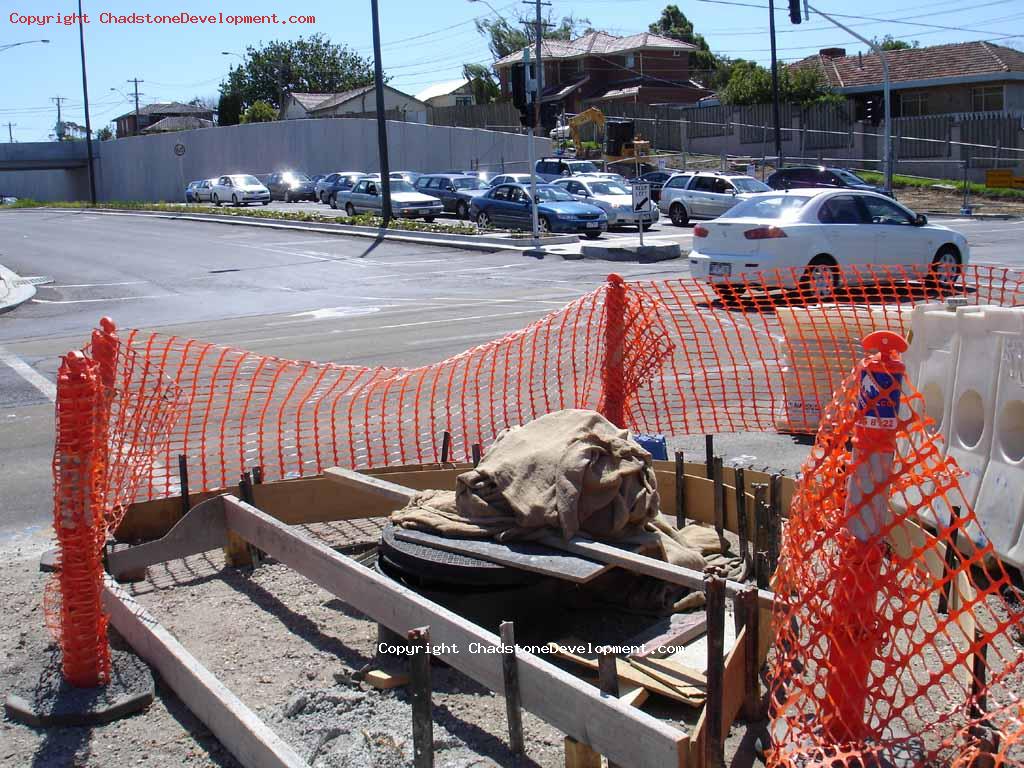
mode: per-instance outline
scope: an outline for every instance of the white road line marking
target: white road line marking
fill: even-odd
[[[150,282],[148,281],[128,281],[124,282],[101,283],[85,284],[75,284],[53,285],[48,285],[43,287],[58,289],[67,288],[109,287],[117,286],[147,284]]]
[[[103,298],[84,299],[72,300],[49,300],[34,298],[30,300],[32,303],[51,304],[60,305],[86,303],[96,303],[146,299],[165,298],[175,296],[169,293],[168,294]]]
[[[18,356],[10,352],[0,345],[0,361],[9,367],[25,380],[39,391],[52,403],[56,400],[57,389],[55,384],[38,372]]]

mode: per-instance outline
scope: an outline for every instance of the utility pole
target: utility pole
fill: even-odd
[[[535,5],[535,44],[533,89],[533,116],[532,125],[528,127],[529,157],[531,178],[530,185],[533,244],[534,253],[540,253],[538,204],[537,197],[537,184],[535,154],[535,135],[541,128],[541,102],[543,87],[543,64],[542,47],[544,23],[542,13],[542,6],[550,6],[551,3],[543,0],[524,0],[524,4]],[[524,52],[524,74],[529,84],[529,47]]]
[[[135,122],[135,134],[140,134],[140,111],[139,98],[140,94],[138,89],[139,83],[144,82],[145,81],[136,78],[125,81],[134,85]]]
[[[55,102],[57,106],[57,124],[58,128],[57,139],[59,141],[61,137],[59,131],[59,127],[62,122],[61,103],[68,99],[65,97],[55,96],[57,97],[51,97],[51,101]]]
[[[10,122],[6,124],[9,131],[9,143],[14,143],[13,136],[12,128],[17,125]]]
[[[371,0],[372,31],[374,54],[375,88],[378,137],[378,147],[381,182],[383,228],[387,226],[392,217],[390,186],[387,131],[384,95],[379,26],[378,0]]]
[[[92,140],[91,122],[89,110],[87,77],[84,40],[82,0],[78,0],[78,22],[80,38],[80,50],[83,92],[83,99],[86,129],[86,142],[89,186],[90,188],[90,201],[94,206],[97,201]]]
[[[771,63],[772,105],[774,138],[776,161],[776,170],[783,166],[780,118],[780,102],[778,76],[778,66],[776,52],[776,36],[774,10],[774,0],[769,0],[769,19]]]

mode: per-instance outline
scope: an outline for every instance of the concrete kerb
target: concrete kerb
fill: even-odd
[[[0,264],[0,313],[11,310],[34,297],[36,293],[36,286],[30,283],[26,283],[20,276]]]
[[[411,232],[400,230],[382,230],[378,228],[327,222],[307,222],[212,214],[187,214],[152,211],[138,211],[103,209],[72,209],[43,207],[37,210],[48,210],[69,213],[87,213],[91,215],[119,215],[206,222],[312,232],[363,237],[393,241],[454,247],[485,252],[494,252],[511,250],[526,251],[532,248],[530,238],[516,239],[492,236],[469,236],[431,232]],[[555,235],[544,239],[544,246],[573,244],[579,242],[578,235]]]
[[[579,258],[613,261],[626,261],[648,263],[681,258],[682,252],[679,244],[675,242],[667,242],[651,238],[641,246],[638,240],[617,240],[609,242],[598,242],[588,243],[581,246]],[[564,255],[564,258],[578,258],[570,255]]]

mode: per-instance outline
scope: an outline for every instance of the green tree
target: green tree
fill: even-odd
[[[782,67],[778,68],[780,101],[805,106],[816,103],[839,103],[843,101],[842,97],[834,93],[820,69],[816,67]],[[744,105],[768,103],[772,100],[771,75],[769,70],[752,61],[738,60],[732,63],[729,80],[718,94],[723,104]]]
[[[478,32],[487,38],[489,47],[495,60],[500,59],[534,44],[533,29],[533,19],[519,14],[513,23],[503,16],[495,20],[477,19],[475,23]],[[557,24],[550,12],[544,22],[543,39],[568,41],[576,37],[581,29],[589,29],[589,19],[577,18],[571,15],[563,17]]]
[[[235,125],[240,122],[242,111],[242,105],[241,98],[237,93],[231,92],[225,92],[220,95],[217,107],[218,124],[222,126]]]
[[[725,85],[718,92],[719,97],[723,104],[742,105],[764,103],[771,100],[771,76],[769,71],[755,62],[743,60],[739,60],[732,65],[729,78]]]
[[[910,49],[919,47],[919,41],[907,41],[896,39],[890,34],[886,34],[881,38],[876,37],[872,38],[872,42],[877,46],[883,50],[899,50]]]
[[[240,122],[244,124],[251,123],[271,122],[277,120],[279,111],[270,104],[262,100],[258,100],[247,108],[241,118]]]
[[[114,138],[114,133],[109,125],[101,128],[96,132],[95,137],[97,140],[104,141],[110,140]]]
[[[343,91],[371,84],[374,80],[372,59],[362,57],[343,45],[336,45],[323,35],[317,34],[307,38],[302,38],[292,41],[276,41],[246,48],[245,62],[231,69],[226,80],[220,86],[221,95],[231,94],[238,98],[241,108],[247,108],[259,100],[280,108],[282,95],[292,91],[326,93]]]
[[[493,72],[487,65],[470,63],[463,66],[463,77],[469,81],[473,91],[475,103],[480,104],[486,104],[496,101],[500,94],[500,89]]]
[[[719,60],[711,50],[707,42],[703,36],[695,32],[693,25],[677,5],[672,4],[665,7],[657,21],[649,25],[650,32],[672,39],[690,43],[698,49],[692,52],[690,58],[690,68],[693,79],[710,88],[709,83],[715,80],[715,75],[719,67]]]

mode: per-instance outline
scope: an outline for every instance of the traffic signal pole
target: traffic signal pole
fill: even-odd
[[[769,0],[769,27],[770,35],[772,106],[774,140],[776,160],[776,170],[783,166],[780,118],[780,100],[778,74],[778,67],[776,51],[776,36],[774,14],[774,0]]]
[[[539,234],[539,221],[537,203],[537,189],[535,147],[535,130],[534,125],[538,124],[537,120],[538,110],[534,110],[534,120],[528,126],[527,134],[528,138],[528,159],[530,171],[530,191],[532,214],[532,248],[537,251],[540,247]],[[528,47],[524,51],[524,76],[526,80],[526,93],[530,94],[530,51]],[[535,106],[540,104],[535,90]]]

